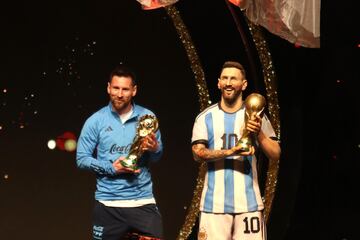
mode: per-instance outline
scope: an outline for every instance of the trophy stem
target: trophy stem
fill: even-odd
[[[122,160],[120,162],[124,167],[129,168],[133,170],[137,170],[138,168],[138,161],[144,152],[141,150],[141,146],[143,139],[147,136],[152,133],[155,133],[158,129],[158,122],[155,116],[147,114],[141,117],[138,122],[136,128],[136,134],[134,138],[133,142],[130,148],[129,154]]]
[[[131,155],[129,155],[123,160],[121,160],[121,163],[124,167],[129,168],[133,170],[137,170],[138,169],[137,162],[137,156],[135,155],[129,154]]]
[[[237,143],[237,146],[241,146],[241,147],[240,151],[242,152],[246,152],[250,151],[251,145],[252,145],[249,137],[245,137],[241,138]]]
[[[245,152],[250,151],[251,147],[255,141],[254,139],[254,135],[246,129],[247,124],[249,120],[256,120],[256,116],[258,116],[262,117],[262,116],[264,112],[266,102],[264,97],[262,95],[255,93],[251,93],[245,100],[244,105],[245,103],[244,129],[242,135],[240,139],[237,143],[237,146],[241,146],[240,152]]]

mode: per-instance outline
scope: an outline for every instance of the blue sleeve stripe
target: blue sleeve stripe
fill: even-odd
[[[204,204],[204,211],[207,212],[212,212],[213,208],[214,187],[215,179],[215,166],[214,162],[210,162],[206,165],[208,165],[208,174],[207,172],[208,182],[207,187],[208,187],[206,192]]]
[[[207,186],[208,188],[205,195],[204,207],[204,211],[212,212],[213,206],[214,184],[215,186],[215,167],[213,162],[209,162],[211,163],[208,163],[208,171],[207,175],[208,179],[208,183]],[[205,116],[205,122],[207,127],[209,143],[209,149],[214,149],[214,134],[213,123],[212,114],[210,113]]]
[[[243,159],[246,161],[248,161],[249,166],[250,170],[249,169],[249,174],[245,175],[246,192],[246,196],[247,200],[248,211],[252,211],[258,209],[258,205],[256,199],[256,197],[253,185],[253,174],[251,166],[252,166],[253,157],[252,156],[248,156]]]
[[[224,195],[225,193],[224,200],[224,212],[227,213],[233,213],[234,211],[234,175],[233,168],[234,163],[232,159],[225,159],[224,166],[225,167],[224,172],[224,190],[225,188]]]
[[[224,212],[230,212],[230,213],[234,212],[234,183],[234,174],[233,170],[234,168],[234,164],[232,159],[225,159],[224,166],[225,167],[224,172],[224,195],[225,193],[224,200]],[[236,114],[229,114],[225,113],[224,118],[224,129],[227,136],[232,136],[234,132],[234,128],[235,124]],[[235,145],[235,141],[228,141],[228,146],[225,147],[230,148]]]
[[[205,117],[205,122],[207,129],[208,135],[208,139],[209,149],[214,149],[214,130],[212,114],[210,113],[208,113]]]

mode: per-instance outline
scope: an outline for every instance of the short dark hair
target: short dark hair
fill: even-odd
[[[246,78],[246,72],[243,66],[243,65],[238,62],[234,61],[227,61],[223,64],[222,69],[227,68],[236,68],[240,70],[245,80]]]
[[[136,81],[136,77],[134,71],[133,73],[132,69],[127,66],[123,65],[118,65],[111,71],[109,79],[109,82],[111,82],[111,81],[114,76],[123,77],[130,77],[133,85],[137,85]]]

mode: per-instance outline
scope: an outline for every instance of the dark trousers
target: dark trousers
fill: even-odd
[[[160,214],[155,204],[149,204],[138,207],[118,208],[120,207],[108,207],[96,201],[93,214],[93,240],[122,240],[129,232],[138,234],[138,235],[161,239],[163,234],[162,219]]]

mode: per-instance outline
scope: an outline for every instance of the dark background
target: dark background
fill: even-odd
[[[192,159],[190,149],[191,130],[194,119],[199,111],[199,106],[195,82],[186,54],[169,17],[163,9],[143,11],[135,0],[99,2],[93,1],[67,3],[63,1],[43,2],[11,2],[0,10],[1,47],[0,106],[0,237],[5,240],[32,239],[90,239],[94,184],[94,177],[91,173],[78,170],[75,165],[75,153],[58,150],[49,150],[46,145],[48,140],[57,138],[65,132],[71,132],[78,136],[84,121],[92,113],[107,103],[106,84],[109,71],[120,62],[130,64],[137,73],[139,84],[138,103],[150,108],[158,115],[165,147],[163,160],[153,166],[154,189],[159,207],[164,219],[166,239],[175,239],[183,223],[196,181],[198,166]],[[300,48],[264,30],[276,71],[281,119],[282,153],[277,192],[268,230],[270,239],[358,239],[357,224],[356,178],[359,156],[359,102],[357,83],[359,79],[359,30],[352,5],[341,6],[323,1],[321,19],[321,49]],[[215,103],[219,96],[216,84],[222,62],[231,59],[241,61],[248,70],[254,65],[257,70],[249,75],[249,82],[262,75],[258,59],[249,60],[239,33],[225,1],[180,1],[176,5],[191,35],[205,73],[211,100]],[[249,92],[258,89],[263,92],[263,85],[250,85]]]

